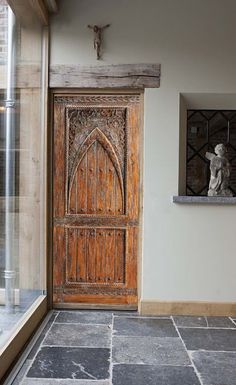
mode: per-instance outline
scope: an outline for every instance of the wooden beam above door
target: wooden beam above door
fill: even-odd
[[[111,88],[160,88],[160,64],[118,64],[116,65],[90,66],[70,65],[53,65],[50,69],[50,87],[53,88]]]

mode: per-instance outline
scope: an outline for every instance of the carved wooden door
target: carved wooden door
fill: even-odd
[[[139,175],[140,133],[140,96],[135,94],[128,95],[114,94],[76,94],[72,95],[54,94],[54,166],[53,207],[54,211],[53,266],[54,303],[122,304],[137,305],[137,253],[138,249],[140,186]]]

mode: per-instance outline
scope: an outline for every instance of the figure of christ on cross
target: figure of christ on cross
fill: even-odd
[[[109,24],[106,25],[102,27],[98,27],[100,26],[94,25],[95,26],[88,25],[88,28],[92,29],[94,33],[94,49],[96,50],[97,54],[97,60],[100,60],[101,56],[101,50],[102,38],[102,34],[103,30],[109,27],[111,25]]]

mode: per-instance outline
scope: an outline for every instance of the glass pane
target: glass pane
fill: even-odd
[[[5,343],[31,306],[43,293],[44,272],[43,259],[43,222],[44,203],[42,199],[44,186],[42,182],[43,168],[43,159],[42,104],[42,39],[43,33],[41,25],[33,15],[29,19],[28,24],[21,25],[21,21],[17,19],[5,0],[0,0],[0,15],[1,19],[0,30],[0,159],[0,347]]]
[[[227,156],[231,164],[231,169],[230,182],[229,186],[233,194],[236,195],[236,111],[228,110],[188,110],[187,119],[187,161],[186,170],[187,174],[186,181],[186,189],[187,195],[207,195],[210,176],[210,163],[205,156],[206,152],[209,151],[213,153],[216,145],[222,143],[227,147]]]

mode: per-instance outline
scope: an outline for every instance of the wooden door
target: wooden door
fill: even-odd
[[[54,94],[54,123],[53,205],[54,219],[53,252],[53,287],[55,304],[76,303],[121,305],[126,304],[137,305],[137,255],[138,249],[140,189],[140,95],[134,94],[74,94],[70,95]]]

